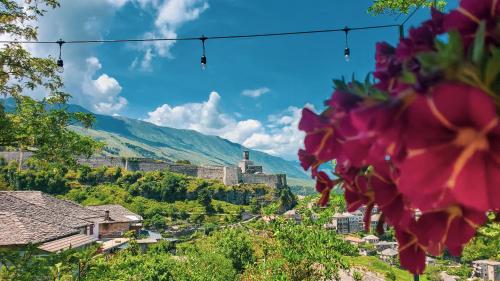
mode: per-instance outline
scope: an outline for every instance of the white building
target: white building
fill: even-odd
[[[363,241],[367,243],[374,244],[378,243],[380,239],[377,236],[373,235],[369,235],[364,237],[363,236]]]
[[[333,217],[332,224],[336,229],[338,234],[343,234],[356,233],[363,229],[362,224],[362,215],[360,218],[359,214],[355,214],[347,213],[348,212],[340,214],[335,214]]]
[[[500,262],[489,260],[477,260],[479,261],[474,261],[472,262],[473,268],[473,274],[474,276],[486,281],[496,281],[500,280]]]

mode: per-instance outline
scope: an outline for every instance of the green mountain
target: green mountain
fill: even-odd
[[[162,127],[144,121],[123,117],[118,117],[95,114],[96,121],[92,129],[87,129],[73,125],[74,130],[106,143],[103,154],[116,156],[131,157],[143,157],[169,161],[186,160],[198,165],[234,165],[242,159],[242,151],[248,148],[216,136],[205,135],[195,131]],[[289,184],[293,185],[310,186],[311,182],[308,175],[303,171],[298,162],[290,161],[258,151],[251,150],[250,157],[256,163],[263,166],[265,173],[286,173],[289,179]],[[87,111],[79,106],[71,105],[68,110],[75,111]]]
[[[91,129],[87,129],[74,125],[71,129],[107,143],[102,154],[114,156],[149,158],[168,161],[187,160],[196,165],[236,165],[242,158],[242,151],[248,149],[241,145],[216,136],[205,135],[195,131],[162,127],[144,121],[128,118],[94,114],[97,120]],[[290,185],[311,187],[313,183],[307,174],[303,171],[298,162],[290,161],[258,151],[251,150],[250,157],[257,164],[262,165],[265,173],[286,173]],[[6,110],[15,110],[15,104],[12,99],[1,100]],[[74,112],[91,112],[80,106],[76,105],[68,105],[68,110]]]

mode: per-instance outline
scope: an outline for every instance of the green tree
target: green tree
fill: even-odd
[[[391,281],[396,281],[397,279],[397,277],[394,271],[391,269],[390,271],[385,274],[385,276],[386,280]]]
[[[0,146],[17,148],[20,152],[20,160],[24,151],[34,152],[34,159],[46,163],[57,163],[66,166],[76,164],[75,157],[80,156],[90,156],[100,145],[88,137],[81,136],[67,128],[72,124],[80,124],[86,127],[90,126],[94,119],[91,114],[67,112],[65,104],[71,96],[61,90],[63,83],[58,71],[58,66],[53,58],[38,58],[34,57],[18,43],[10,43],[4,45],[0,51],[0,62],[2,66],[0,70],[0,94],[7,98],[11,98],[15,103],[15,109],[5,111],[5,100],[0,101],[0,128],[2,133],[0,137]],[[0,23],[0,31],[5,37],[17,40],[37,40],[37,29],[36,25],[38,18],[44,15],[47,9],[59,6],[58,0],[23,1],[1,0],[0,7],[2,13]],[[26,95],[35,90],[45,92],[45,97],[40,101],[36,101]],[[19,170],[22,166],[22,161],[19,161]]]
[[[261,206],[256,198],[252,198],[250,201],[250,211],[252,214],[256,214],[260,213]]]
[[[198,203],[204,207],[206,212],[209,213],[213,213],[214,211],[214,209],[212,205],[212,196],[210,192],[207,187],[204,186],[200,188],[197,193],[197,199]]]
[[[353,279],[356,281],[362,281],[363,277],[363,274],[362,273],[358,271],[354,271],[353,274]]]
[[[446,5],[446,1],[442,0],[374,0],[373,4],[368,11],[373,14],[392,13],[402,13],[407,14],[411,8],[418,7],[435,7],[442,8]]]
[[[461,261],[465,263],[469,263],[475,260],[485,259],[489,259],[496,260],[500,261],[500,223],[494,221],[493,216],[490,216],[490,221],[487,225],[483,227],[478,230],[478,234],[471,242],[466,245],[462,254]]]
[[[166,224],[165,221],[165,217],[159,214],[155,214],[149,221],[149,224],[155,228],[155,229],[160,230],[164,229]]]
[[[236,271],[242,273],[245,267],[255,261],[254,251],[252,247],[252,244],[247,234],[240,229],[229,229],[224,231],[217,233],[217,240],[216,245],[220,253],[222,254],[230,260],[231,260],[233,266]]]

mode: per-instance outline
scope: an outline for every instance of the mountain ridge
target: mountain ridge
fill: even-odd
[[[120,116],[112,116],[93,113],[80,105],[68,104],[66,108],[71,112],[85,112],[94,114],[96,120],[92,127],[88,129],[77,125],[71,126],[73,130],[106,143],[103,154],[111,156],[152,158],[154,159],[175,161],[180,160],[187,160],[196,165],[236,165],[242,158],[242,152],[247,149],[251,151],[250,158],[257,164],[263,166],[265,173],[286,173],[292,184],[303,185],[311,185],[309,176],[303,171],[298,162],[287,160],[256,150],[249,149],[239,144],[217,136],[203,134],[193,130],[172,128],[160,126],[141,120]],[[5,104],[8,109],[12,104],[7,101]]]

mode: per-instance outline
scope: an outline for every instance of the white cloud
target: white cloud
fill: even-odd
[[[255,133],[241,144],[249,148],[255,149],[274,155],[293,160],[297,160],[297,151],[302,146],[304,135],[304,133],[298,130],[298,126],[301,116],[301,108],[291,106],[279,114],[269,116],[268,118],[265,132],[261,133]],[[313,107],[310,105],[305,105],[308,107]]]
[[[235,142],[242,142],[255,132],[262,130],[262,124],[256,120],[252,120],[238,121],[229,115],[222,113],[220,109],[220,104],[221,96],[216,92],[211,92],[207,101],[200,103],[189,103],[177,106],[172,106],[168,104],[164,104],[153,111],[148,113],[147,121],[158,125],[171,127],[175,128],[195,130],[205,134],[216,135],[223,137]]]
[[[194,20],[198,18],[209,6],[207,2],[199,0],[172,0],[168,1],[164,1],[159,10],[157,18],[155,22],[156,26],[161,27],[167,25],[174,27],[178,26],[186,22]]]
[[[64,63],[64,71],[63,75],[66,91],[73,96],[71,103],[79,104],[99,113],[116,114],[127,105],[127,100],[120,96],[122,89],[117,79],[104,72],[98,58],[94,54],[95,49],[90,45],[63,45],[62,56]],[[88,38],[96,39],[103,38],[108,32],[107,28],[110,24],[114,15],[118,9],[124,6],[129,0],[88,0],[82,1],[62,0],[58,9],[49,9],[46,15],[40,18],[38,24],[38,39],[43,40],[55,40],[61,38],[66,40]],[[46,44],[26,44],[25,48],[34,56],[41,57],[58,57],[58,45]],[[46,94],[42,89],[38,89],[32,94],[36,97],[42,97]]]
[[[109,114],[116,114],[126,106],[129,102],[123,97],[119,96],[122,88],[116,79],[106,74],[102,74],[96,79],[93,78],[102,67],[102,66],[97,57],[90,57],[86,59],[87,69],[83,76],[81,87],[81,91],[84,97],[84,104],[82,105],[89,107],[98,113]]]
[[[129,0],[107,0],[108,3],[115,7],[119,8],[125,5],[128,1]]]
[[[260,120],[248,119],[239,120],[232,116],[236,114],[229,114],[222,112],[220,108],[221,97],[217,92],[212,92],[207,101],[199,103],[191,103],[175,106],[165,104],[148,113],[148,118],[145,120],[157,125],[177,128],[194,130],[206,134],[219,136],[253,149],[261,150],[270,154],[293,160],[297,159],[297,152],[303,141],[304,133],[298,130],[298,125],[301,115],[301,109],[297,107],[290,107],[278,114],[268,116],[265,126]],[[305,105],[311,107],[311,105]]]
[[[116,13],[128,4],[132,4],[137,9],[147,9],[156,15],[153,18],[153,30],[146,32],[145,37],[166,37],[177,38],[176,30],[186,22],[194,20],[209,7],[206,0],[87,0],[83,1],[67,0],[60,0],[61,6],[55,10],[50,9],[46,15],[40,18],[38,36],[39,40],[56,40],[60,38],[67,40],[82,39],[97,39],[106,38]],[[64,45],[62,51],[65,68],[64,73],[65,90],[73,96],[71,102],[79,104],[102,113],[114,114],[125,107],[127,103],[125,98],[119,96],[121,89],[119,81],[100,67],[89,65],[87,58],[96,56],[95,51],[97,45],[89,45]],[[139,45],[135,51],[140,50],[141,54],[130,64],[130,69],[138,69],[142,71],[151,71],[154,63],[154,59],[159,56],[171,58],[170,49],[176,41],[154,42],[147,44]],[[58,45],[46,44],[30,44],[25,46],[34,56],[43,57],[58,57]],[[41,89],[29,94],[38,97],[42,97],[46,94]],[[92,67],[100,72],[98,76],[92,77],[98,73],[92,73]],[[6,36],[0,34],[1,39]]]
[[[177,29],[186,23],[198,19],[201,14],[209,8],[209,3],[205,0],[166,0],[160,3],[156,1],[152,1],[152,6],[154,6],[157,11],[155,22],[155,30],[144,34],[145,38],[172,38],[176,39],[178,36]],[[170,50],[176,41],[157,41],[153,42],[146,42],[141,45],[141,48],[145,53],[142,59],[140,70],[147,71],[151,70],[151,60],[155,55],[166,58],[174,58],[170,51]],[[142,6],[146,5],[147,0],[138,1]]]
[[[253,98],[257,98],[265,94],[270,92],[270,89],[266,87],[260,87],[262,88],[254,89],[248,89],[243,91],[242,94],[244,96],[252,97]]]

